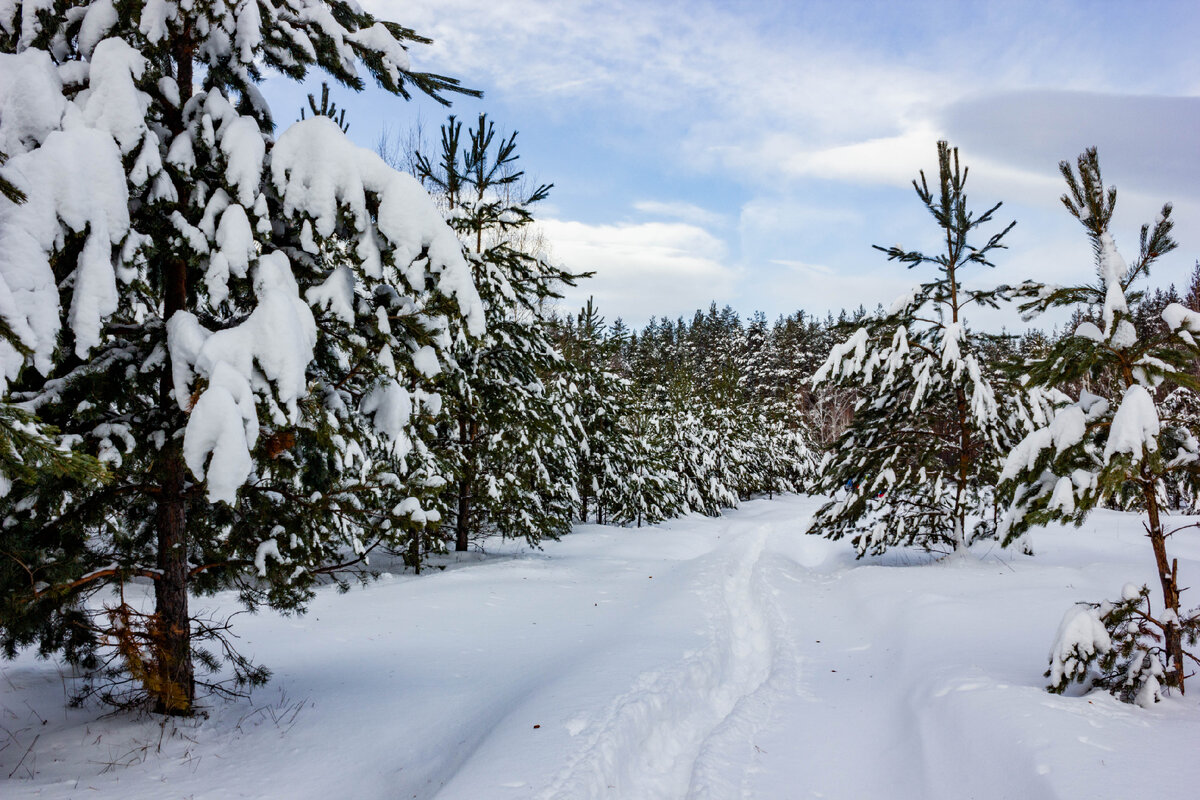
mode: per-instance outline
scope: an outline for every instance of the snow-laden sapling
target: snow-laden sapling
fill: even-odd
[[[463,244],[483,306],[487,332],[475,337],[460,324],[452,325],[454,366],[438,378],[447,415],[436,448],[453,466],[453,502],[448,506],[446,524],[453,525],[455,550],[466,550],[472,537],[486,533],[523,538],[534,546],[543,538],[556,538],[568,531],[576,493],[579,429],[571,410],[574,401],[564,359],[553,341],[549,309],[565,287],[573,286],[577,276],[552,264],[532,246],[533,207],[548,196],[551,185],[523,186],[524,171],[517,169],[516,134],[497,137],[494,124],[481,114],[463,144],[461,123],[452,116],[441,129],[442,150],[435,161],[419,151],[413,155],[417,177],[436,195]]]
[[[1087,688],[1107,689],[1122,700],[1146,707],[1160,700],[1165,676],[1165,643],[1168,623],[1178,623],[1187,642],[1194,645],[1200,632],[1200,615],[1178,620],[1168,613],[1157,618],[1151,614],[1150,588],[1126,584],[1119,602],[1079,603],[1068,610],[1060,624],[1050,655],[1050,664],[1044,676],[1051,680],[1047,688],[1051,693],[1062,694],[1077,682]]]
[[[1028,386],[1067,390],[1077,386],[1077,400],[1062,406],[1047,423],[1026,435],[1007,456],[1001,477],[1013,500],[1000,529],[1006,543],[1034,526],[1061,519],[1081,524],[1091,510],[1131,494],[1143,512],[1161,588],[1160,609],[1154,612],[1145,593],[1137,603],[1129,594],[1097,616],[1121,659],[1129,659],[1128,681],[1106,678],[1100,683],[1126,699],[1157,699],[1159,684],[1183,690],[1188,661],[1197,661],[1184,647],[1196,641],[1197,612],[1183,612],[1177,560],[1168,557],[1167,538],[1195,524],[1168,525],[1167,484],[1192,497],[1200,486],[1200,443],[1183,421],[1164,412],[1162,401],[1171,385],[1197,390],[1197,377],[1190,371],[1200,356],[1200,314],[1173,302],[1160,314],[1164,325],[1139,325],[1129,306],[1142,296],[1133,284],[1148,276],[1151,265],[1174,248],[1170,204],[1164,206],[1156,224],[1142,226],[1139,258],[1128,264],[1119,253],[1109,229],[1117,197],[1116,188],[1104,189],[1097,153],[1093,147],[1077,158],[1077,172],[1068,161],[1059,165],[1069,188],[1061,201],[1084,228],[1093,246],[1096,281],[1066,288],[1024,283],[1017,292],[1027,299],[1021,308],[1030,314],[1058,307],[1081,305],[1097,314],[1095,322],[1085,321],[1040,359],[1026,364]],[[1087,663],[1088,652],[1081,651],[1073,662],[1052,656],[1052,689],[1062,689],[1062,681],[1080,677],[1079,667],[1055,669],[1055,665]],[[1065,640],[1055,646],[1055,655],[1072,650]]]
[[[968,289],[963,284],[965,270],[992,266],[991,251],[1003,248],[1002,239],[1015,222],[993,234],[980,245],[969,240],[991,221],[1000,203],[977,215],[968,209],[965,187],[968,170],[960,167],[958,152],[943,141],[937,144],[939,168],[937,184],[931,189],[922,171],[913,188],[940,228],[946,251],[932,256],[898,247],[875,247],[910,268],[933,265],[936,277],[897,300],[889,310],[867,317],[846,341],[836,345],[812,381],[814,387],[826,384],[856,390],[859,397],[851,424],[832,446],[819,470],[819,490],[836,496],[817,513],[811,531],[836,539],[849,535],[859,555],[881,552],[892,546],[913,544],[932,550],[963,550],[974,541],[995,535],[992,515],[981,512],[991,501],[1006,426],[992,381],[984,370],[981,338],[968,327],[965,313],[972,307],[997,307],[1000,292]]]
[[[301,81],[314,66],[348,87],[362,88],[361,70],[393,94],[457,92],[454,80],[411,70],[407,46],[421,37],[340,0],[212,0],[202,3],[85,1],[54,4],[16,0],[0,6],[0,147],[9,157],[1,172],[26,202],[0,204],[0,286],[20,289],[19,304],[0,294],[0,315],[21,345],[0,344],[0,364],[16,398],[107,467],[112,479],[99,487],[56,473],[18,484],[0,502],[2,531],[0,640],[7,655],[31,643],[91,668],[116,651],[159,712],[190,714],[195,701],[195,659],[212,666],[228,643],[222,625],[199,623],[189,610],[189,593],[237,587],[248,604],[300,609],[320,573],[363,562],[373,545],[403,538],[429,521],[424,504],[442,478],[427,468],[427,429],[439,406],[427,382],[449,349],[449,318],[461,316],[476,334],[483,329],[482,311],[459,242],[419,184],[350,142],[336,122],[324,116],[303,120],[275,137],[272,113],[256,85],[269,70]],[[234,656],[234,669],[251,682],[265,675]],[[211,635],[216,653],[195,646]]]

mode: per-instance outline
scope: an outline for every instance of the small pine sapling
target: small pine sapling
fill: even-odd
[[[934,256],[895,247],[875,247],[910,268],[929,265],[936,269],[936,277],[897,300],[889,310],[865,317],[847,340],[835,346],[812,380],[813,387],[831,386],[855,391],[858,396],[853,419],[830,450],[820,468],[819,490],[836,496],[817,513],[811,531],[836,540],[848,535],[860,556],[900,545],[915,545],[931,550],[964,550],[971,542],[995,536],[992,515],[980,512],[990,504],[1004,427],[994,386],[983,369],[982,339],[967,326],[964,314],[970,306],[997,307],[1003,292],[967,289],[962,282],[966,268],[994,266],[989,259],[1015,222],[990,236],[982,245],[972,244],[971,237],[992,219],[1000,203],[977,215],[968,209],[965,187],[968,171],[960,166],[958,152],[943,141],[937,144],[939,170],[937,186],[930,188],[922,171],[913,188],[941,231],[947,250]]]
[[[1058,630],[1045,675],[1050,681],[1047,690],[1060,695],[1077,683],[1089,688],[1106,689],[1123,701],[1147,707],[1160,700],[1166,675],[1164,664],[1168,663],[1165,645],[1168,622],[1176,622],[1168,613],[1156,618],[1151,614],[1150,588],[1127,583],[1118,602],[1078,603],[1066,612]],[[1200,638],[1200,618],[1193,616],[1179,621],[1185,641],[1191,646]]]
[[[1065,391],[1077,386],[1077,400],[1062,405],[1046,423],[1027,434],[1009,453],[1000,478],[1012,501],[1000,529],[1006,543],[1034,526],[1064,519],[1080,525],[1094,507],[1131,505],[1143,511],[1161,587],[1161,610],[1153,615],[1147,592],[1126,593],[1122,600],[1093,615],[1107,632],[1112,648],[1077,653],[1069,670],[1060,654],[1072,651],[1062,632],[1051,657],[1051,691],[1061,691],[1070,680],[1087,680],[1084,667],[1097,658],[1101,675],[1095,682],[1127,700],[1154,701],[1161,685],[1183,690],[1187,662],[1200,663],[1185,647],[1195,643],[1200,611],[1183,612],[1177,560],[1167,555],[1167,538],[1196,524],[1168,525],[1168,486],[1180,495],[1194,497],[1200,485],[1200,443],[1183,418],[1172,416],[1163,401],[1172,385],[1195,391],[1198,384],[1193,368],[1200,357],[1200,314],[1178,303],[1168,303],[1159,315],[1163,324],[1139,322],[1130,309],[1144,294],[1133,287],[1159,258],[1177,248],[1172,236],[1171,205],[1165,205],[1156,224],[1142,226],[1139,257],[1128,265],[1118,251],[1109,229],[1118,193],[1103,185],[1097,151],[1092,147],[1077,159],[1077,170],[1066,160],[1059,165],[1069,190],[1061,199],[1070,214],[1082,223],[1094,250],[1097,281],[1063,288],[1028,282],[1014,290],[1029,315],[1053,308],[1081,306],[1096,310],[1103,327],[1085,320],[1040,358],[1027,362],[1026,386]],[[1114,669],[1127,676],[1117,681]]]

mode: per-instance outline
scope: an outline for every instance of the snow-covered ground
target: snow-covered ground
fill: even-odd
[[[1046,654],[1064,610],[1074,601],[1117,597],[1126,582],[1153,580],[1151,551],[1136,516],[1097,512],[1084,528],[1034,532],[1035,558],[981,546],[971,559],[938,564],[913,551],[855,562],[849,546],[804,535],[816,498],[756,500],[720,519],[690,518],[642,530],[584,526],[538,553],[507,544],[441,572],[385,579],[345,595],[323,590],[304,617],[240,616],[235,623],[244,651],[275,669],[275,679],[246,702],[211,704],[205,719],[165,723],[63,707],[69,683],[57,667],[28,655],[0,665],[0,794],[6,798],[541,798],[793,798],[986,799],[1193,797],[1200,793],[1200,687],[1143,711],[1102,694],[1059,698],[1042,691]],[[1186,583],[1200,581],[1200,537],[1182,533],[1171,541]],[[232,610],[232,597],[199,601]]]

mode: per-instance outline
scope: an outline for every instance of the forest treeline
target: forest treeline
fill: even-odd
[[[1089,609],[1085,621],[1116,644],[1097,649],[1098,634],[1061,644],[1053,688],[1094,675],[1128,699],[1151,702],[1163,686],[1181,686],[1200,615],[1183,609],[1164,516],[1195,501],[1200,472],[1195,405],[1200,269],[1185,292],[1143,290],[1151,264],[1174,248],[1169,207],[1143,230],[1138,257],[1127,265],[1107,232],[1117,193],[1102,183],[1095,150],[1064,166],[1066,210],[1083,226],[1097,258],[1079,286],[965,289],[960,272],[990,266],[1008,228],[979,237],[999,208],[968,210],[957,150],[938,142],[938,178],[913,183],[948,246],[943,254],[879,248],[926,281],[890,307],[818,319],[801,312],[772,321],[713,306],[687,319],[657,319],[635,332],[590,304],[576,312],[559,306],[565,288],[586,285],[588,265],[557,265],[538,244],[536,212],[553,187],[526,181],[516,138],[485,117],[446,120],[436,145],[383,154],[355,145],[327,90],[296,123],[283,127],[257,87],[266,70],[301,81],[314,70],[359,90],[365,74],[396,97],[478,95],[450,77],[411,70],[406,50],[429,40],[343,2],[131,4],[89,0],[58,16],[20,0],[0,10],[0,647],[9,658],[32,646],[82,669],[81,696],[188,716],[204,692],[238,692],[269,677],[235,649],[229,620],[201,617],[194,597],[232,589],[245,607],[300,612],[321,585],[370,579],[380,556],[393,555],[417,571],[434,555],[497,535],[538,544],[582,521],[636,527],[688,513],[716,515],[750,497],[800,490],[828,494],[811,532],[851,540],[859,556],[902,544],[956,552],[983,538],[1017,543],[1029,527],[1113,505],[1144,511],[1162,581],[1161,610],[1152,613],[1148,591]],[[1031,313],[1069,307],[1076,316],[1060,331],[991,335],[969,328],[969,308],[1004,303]]]

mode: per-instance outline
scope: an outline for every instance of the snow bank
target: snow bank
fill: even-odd
[[[1156,580],[1137,515],[1096,511],[1083,529],[1036,529],[1037,559],[994,553],[947,568],[905,550],[857,562],[850,544],[797,534],[821,502],[817,497],[751,501],[717,519],[694,517],[636,530],[585,525],[536,552],[514,543],[489,542],[487,555],[446,556],[440,569],[415,578],[396,567],[378,583],[344,593],[322,586],[305,616],[252,615],[237,620],[242,646],[275,670],[272,683],[248,700],[209,703],[205,719],[171,721],[110,716],[104,708],[63,709],[62,672],[30,651],[0,666],[0,701],[12,745],[0,749],[0,773],[17,796],[138,800],[171,796],[275,798],[436,797],[442,800],[761,798],[816,797],[903,800],[1063,800],[1087,797],[1190,797],[1200,778],[1193,754],[1200,726],[1195,698],[1169,695],[1148,710],[1120,703],[1105,692],[1073,697],[1045,693],[1046,645],[1055,639],[1096,650],[1105,636],[1086,609],[1062,620],[1061,611],[1081,597],[1103,596],[1124,583]],[[277,532],[266,532],[254,554],[257,569],[276,569]],[[1178,541],[1181,574],[1200,569],[1200,542]],[[235,591],[205,598],[218,614],[239,608]],[[1071,644],[1056,649],[1062,669],[1070,669]]]

